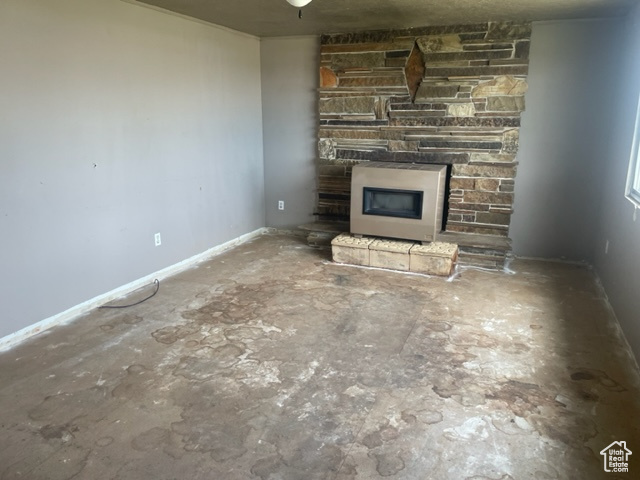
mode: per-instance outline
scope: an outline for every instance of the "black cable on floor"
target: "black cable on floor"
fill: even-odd
[[[156,288],[154,292],[149,296],[135,303],[128,305],[115,306],[105,305],[99,307],[97,308],[112,309],[116,309],[127,308],[135,306],[140,304],[148,300],[153,297],[158,293],[160,285],[159,279],[155,279],[154,282],[156,284]]]

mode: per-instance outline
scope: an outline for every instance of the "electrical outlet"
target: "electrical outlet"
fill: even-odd
[[[154,236],[155,245],[156,247],[161,245],[161,235],[160,233],[156,233]]]
[[[284,210],[284,201],[280,200],[278,202],[278,210]]]

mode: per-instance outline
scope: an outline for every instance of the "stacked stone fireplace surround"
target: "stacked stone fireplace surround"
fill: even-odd
[[[525,108],[531,24],[489,22],[484,24],[424,27],[405,30],[326,35],[321,38],[319,109],[319,149],[317,214],[320,220],[348,220],[350,205],[350,177],[352,167],[360,162],[373,161],[440,164],[449,166],[442,240],[459,244],[461,263],[501,268],[510,251],[509,228],[512,213],[521,111]]]

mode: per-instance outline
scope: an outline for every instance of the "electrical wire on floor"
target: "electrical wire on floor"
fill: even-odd
[[[113,306],[109,305],[104,305],[97,308],[106,309],[119,309],[132,307],[140,304],[150,299],[155,296],[158,292],[160,287],[160,283],[158,279],[155,279],[154,282],[156,284],[156,288],[154,292],[152,294],[145,298],[137,302],[127,305],[117,305]]]

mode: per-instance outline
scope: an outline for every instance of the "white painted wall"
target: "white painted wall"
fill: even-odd
[[[226,241],[264,226],[264,186],[259,39],[116,0],[1,0],[0,11],[0,337],[20,329]],[[161,231],[163,246],[154,248],[153,234]]]
[[[514,212],[510,232],[516,255],[550,258],[565,258],[573,260],[589,260],[593,258],[596,218],[603,192],[602,178],[608,168],[609,146],[612,132],[610,126],[613,116],[612,104],[617,94],[617,57],[613,54],[619,46],[621,19],[580,21],[538,22],[533,24],[529,78],[529,90],[526,96],[527,108],[523,115],[518,159],[519,163],[515,186]]]
[[[602,194],[602,207],[596,223],[595,266],[626,336],[633,349],[637,359],[640,359],[640,210],[634,221],[634,207],[624,196],[632,143],[637,103],[640,92],[640,5],[637,5],[621,28],[622,38],[615,43],[615,52],[619,61],[619,68],[611,72],[612,88],[616,91],[615,116],[607,127],[613,134],[609,152],[602,160],[605,165],[604,174],[599,184]],[[605,243],[609,240],[609,251],[605,255]]]
[[[316,201],[316,181],[317,109],[319,37],[262,38],[261,45],[264,151],[266,214],[267,227],[292,227],[314,221],[313,213]],[[285,201],[285,211],[279,211],[277,207],[278,200]]]

